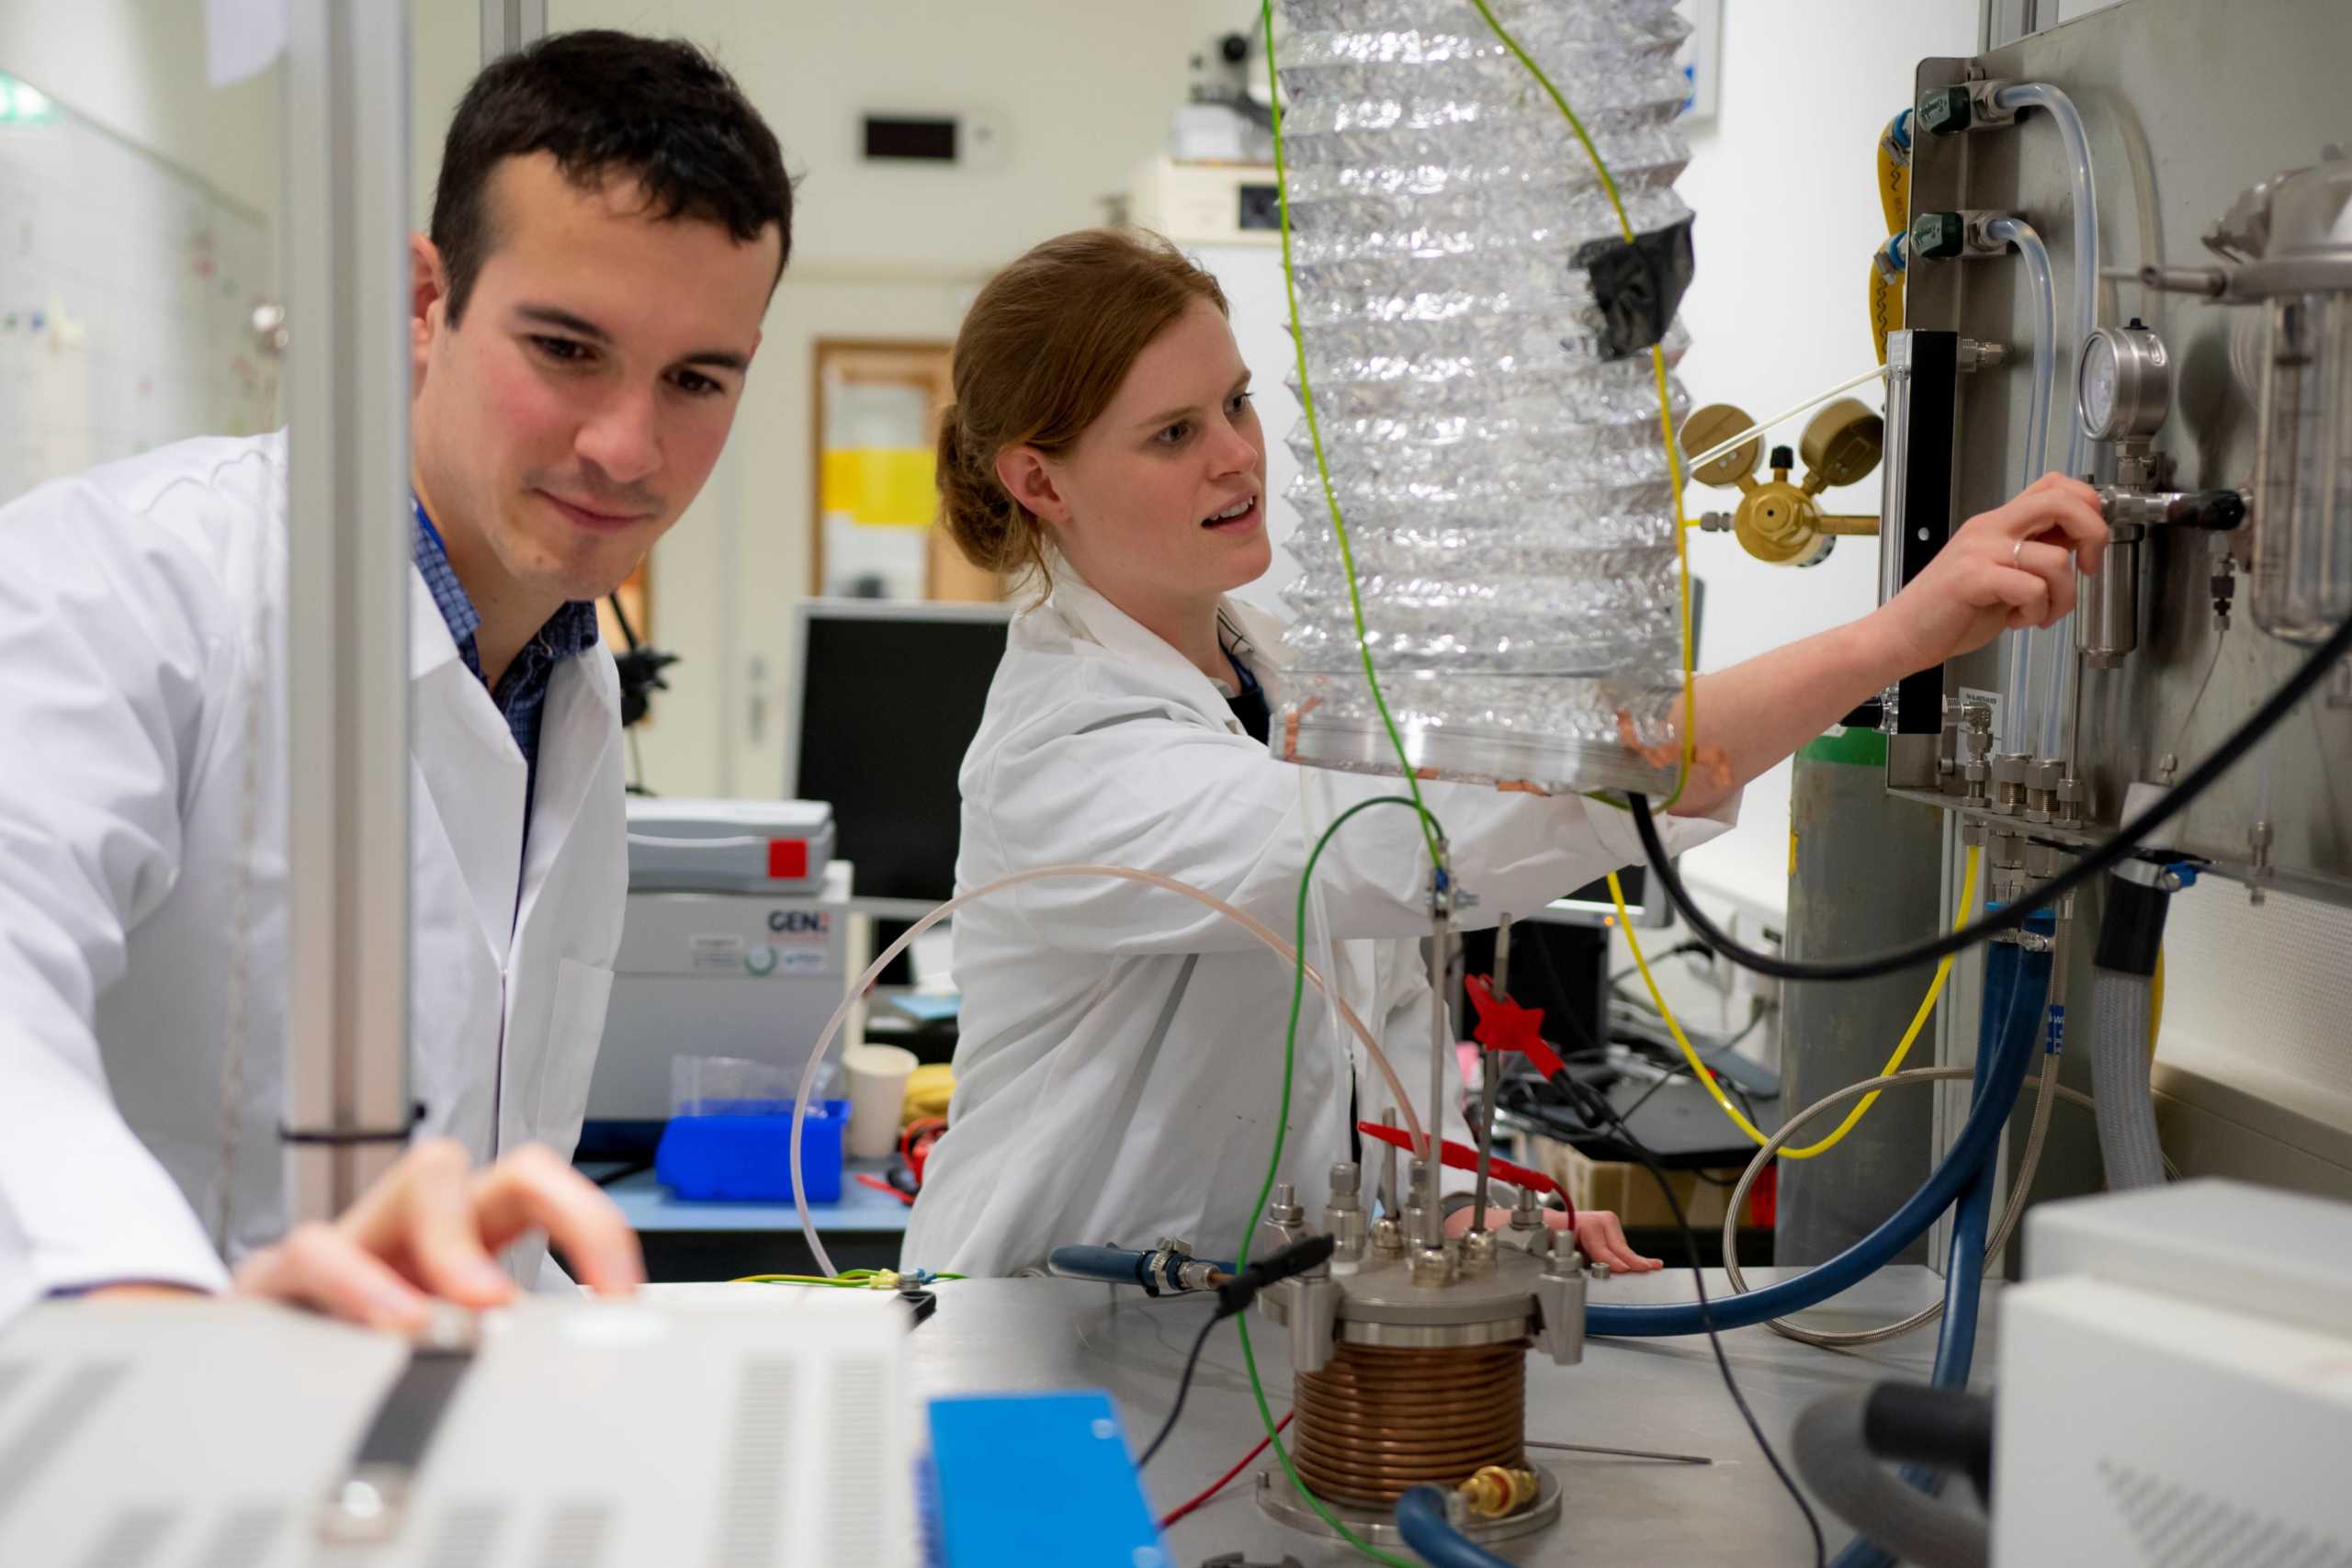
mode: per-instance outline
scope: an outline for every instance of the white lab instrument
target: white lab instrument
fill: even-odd
[[[631,891],[707,891],[775,895],[812,894],[822,890],[834,842],[832,810],[827,803],[797,800],[716,799],[636,797],[627,804]]]
[[[407,1420],[376,1421],[410,1361],[406,1341],[260,1302],[46,1304],[27,1314],[0,1344],[0,1562],[221,1562],[257,1568],[346,1560],[378,1568],[518,1568],[543,1563],[717,1562],[763,1568],[914,1562],[912,1410],[902,1391],[906,1308],[892,1293],[741,1286],[656,1287],[634,1303],[535,1299],[483,1317],[472,1360],[444,1369],[454,1388],[435,1411],[433,1371],[402,1383]],[[370,1430],[376,1464],[354,1463]]]
[[[2342,1457],[2352,1450],[2352,1205],[2231,1181],[2211,1179],[2039,1206],[2027,1217],[2027,1279],[2001,1296],[1993,1524],[1994,1564],[2340,1562],[2352,1557],[2352,1495],[2343,1487]]]
[[[1159,155],[1136,166],[1128,191],[1129,216],[1135,223],[1176,242],[1190,253],[1197,247],[1247,246],[1261,254],[1261,261],[1280,282],[1280,192],[1272,164],[1197,155],[1184,158]],[[1224,282],[1225,274],[1209,256],[1196,257]],[[1272,381],[1282,365],[1252,366]],[[1174,139],[1184,124],[1184,111],[1179,111]]]
[[[853,867],[843,860],[825,866],[818,892],[804,894],[629,891],[609,1011],[586,1103],[594,1122],[636,1123],[639,1140],[649,1145],[671,1109],[671,1063],[676,1056],[728,1055],[775,1066],[796,1080],[819,1032],[841,999],[850,959]]]
[[[287,668],[268,652],[286,616],[286,442],[277,436],[187,442],[35,491],[0,512],[0,543],[43,570],[0,578],[0,1300],[75,1283],[138,1278],[215,1288],[226,1282],[216,1238],[225,1120],[236,1147],[230,1255],[275,1240],[286,1229],[281,1118],[287,983],[286,785],[277,766],[245,764],[281,745]],[[533,1140],[568,1153],[578,1132],[621,930],[623,815],[616,678],[599,648],[558,667],[543,714],[534,816],[525,851],[525,764],[505,722],[458,653],[427,588],[411,574],[413,1085],[420,1132],[457,1138],[479,1162]],[[221,1057],[232,988],[241,976],[247,998],[229,1073]],[[537,1272],[534,1242],[510,1260],[525,1279]]]
[[[1075,879],[1035,883],[957,913],[955,970],[962,999],[954,1125],[933,1151],[904,1255],[928,1268],[993,1275],[1035,1264],[1071,1235],[1124,1243],[1184,1234],[1203,1257],[1229,1257],[1257,1197],[1292,974],[1238,929],[1159,888]],[[1282,765],[1246,733],[1210,679],[1061,565],[1050,602],[1016,620],[965,773],[960,884],[973,887],[1013,871],[1069,862],[1135,865],[1208,887],[1281,931],[1293,926],[1300,876],[1315,839],[1341,809],[1396,787],[1384,780]],[[1373,812],[1340,832],[1317,863],[1306,949],[1336,987],[1385,1043],[1408,1086],[1429,1074],[1430,995],[1417,942],[1429,930],[1426,848],[1408,811]],[[1451,836],[1454,874],[1482,900],[1465,924],[1530,908],[1641,855],[1629,819],[1578,798],[1425,784],[1424,793]],[[1289,1169],[1302,1173],[1300,1202],[1323,1202],[1315,1173],[1349,1156],[1345,1124],[1352,1076],[1370,1116],[1383,1100],[1370,1068],[1336,1042],[1321,1003],[1304,1009],[1293,1095]],[[1279,622],[1228,598],[1225,633],[1279,703]],[[1723,830],[1729,807],[1714,820],[1668,819],[1660,826],[1678,851]]]

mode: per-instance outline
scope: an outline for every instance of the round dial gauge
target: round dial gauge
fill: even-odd
[[[2084,431],[2094,439],[2103,441],[2143,439],[2156,433],[2168,414],[2169,392],[2166,354],[2161,341],[2135,320],[2130,326],[2098,328],[2084,344],[2077,373],[2077,411]]]

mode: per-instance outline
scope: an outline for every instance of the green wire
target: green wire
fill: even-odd
[[[1287,1121],[1292,1098],[1297,1032],[1303,1007],[1307,899],[1315,866],[1335,836],[1353,817],[1379,806],[1399,806],[1417,811],[1426,819],[1427,814],[1417,798],[1390,795],[1368,798],[1344,810],[1320,836],[1302,872],[1295,908],[1295,944],[1298,956],[1284,1039],[1282,1082],[1272,1153],[1259,1196],[1244,1221],[1236,1270],[1247,1268],[1258,1220],[1269,1201],[1286,1141]],[[1274,1452],[1299,1495],[1350,1545],[1370,1559],[1393,1568],[1415,1568],[1414,1564],[1382,1551],[1353,1534],[1303,1482],[1279,1433],[1257,1365],[1246,1312],[1236,1319],[1251,1391]]]
[[[1472,0],[1473,5],[1497,37],[1544,90],[1574,132],[1601,180],[1620,224],[1623,238],[1630,243],[1635,238],[1612,175],[1601,158],[1584,124],[1551,80],[1494,15],[1486,0]]]
[[[741,1277],[731,1281],[738,1283],[780,1283],[854,1289],[870,1289],[877,1271],[870,1269],[852,1269],[831,1277],[787,1274],[761,1274]],[[932,1282],[960,1280],[967,1277],[955,1273],[937,1273],[930,1277]],[[902,1280],[912,1271],[899,1271]]]

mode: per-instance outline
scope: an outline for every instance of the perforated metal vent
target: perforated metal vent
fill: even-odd
[[[126,1508],[113,1518],[88,1551],[78,1560],[78,1568],[143,1568],[153,1561],[165,1540],[175,1513],[167,1506],[148,1506]]]
[[[559,1505],[547,1522],[538,1554],[539,1568],[596,1568],[608,1547],[614,1514],[610,1506],[591,1500],[577,1500]]]
[[[53,1389],[0,1450],[0,1515],[5,1515],[18,1497],[27,1494],[46,1464],[63,1451],[80,1429],[96,1416],[108,1396],[129,1373],[130,1364],[127,1360],[90,1361],[75,1368]]]
[[[288,1517],[287,1510],[274,1504],[257,1503],[232,1509],[215,1527],[191,1568],[261,1568],[274,1553]]]
[[[886,1446],[886,1366],[877,1357],[855,1357],[840,1362],[832,1369],[827,1462],[831,1474],[826,1495],[830,1500],[827,1562],[872,1562],[882,1559],[888,1548],[879,1515],[856,1502],[870,1494],[872,1476],[888,1472],[895,1461]]]
[[[2237,1568],[2343,1568],[2352,1562],[2352,1543],[2275,1517],[2267,1517],[2204,1492],[2113,1461],[2101,1461],[2099,1470],[2109,1497],[2120,1513],[2148,1568],[2199,1568],[2202,1565],[2227,1562]]]
[[[423,1560],[424,1568],[489,1568],[508,1513],[506,1506],[496,1502],[475,1502],[454,1506],[440,1519]]]
[[[729,1461],[722,1481],[714,1535],[713,1568],[769,1568],[777,1562],[786,1477],[791,1455],[793,1401],[797,1368],[791,1358],[777,1356],[745,1357],[736,1398]]]

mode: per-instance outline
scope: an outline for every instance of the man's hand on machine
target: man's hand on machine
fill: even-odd
[[[1926,669],[1982,647],[2005,629],[2049,626],[2073,610],[2075,599],[2075,571],[2098,572],[2109,537],[2098,495],[2087,483],[2051,472],[2001,507],[1969,519],[1914,581],[1868,619],[1889,643],[1890,659],[1904,673]]]
[[[299,1226],[277,1244],[247,1257],[234,1273],[236,1292],[298,1303],[346,1320],[379,1328],[407,1330],[423,1325],[434,1296],[480,1309],[513,1300],[516,1287],[494,1259],[495,1253],[532,1229],[544,1230],[584,1284],[603,1294],[628,1294],[645,1280],[639,1239],[608,1196],[543,1145],[526,1145],[489,1167],[472,1171],[463,1146],[446,1138],[418,1142],[340,1218]]]
[[[471,1171],[464,1146],[447,1139],[420,1141],[344,1214],[330,1224],[307,1224],[242,1261],[234,1275],[234,1292],[296,1303],[370,1327],[405,1331],[423,1326],[435,1296],[479,1309],[513,1300],[516,1287],[494,1260],[494,1253],[531,1229],[543,1229],[585,1284],[604,1294],[627,1294],[644,1282],[644,1268],[637,1237],[608,1196],[542,1145],[528,1145],[481,1171]],[[91,1299],[198,1295],[181,1286],[133,1282],[91,1290]]]
[[[1610,1211],[1580,1210],[1573,1217],[1573,1228],[1577,1247],[1590,1261],[1606,1265],[1616,1273],[1642,1273],[1663,1268],[1663,1260],[1640,1255],[1631,1248],[1619,1218]],[[1469,1228],[1473,1212],[1466,1207],[1446,1217],[1446,1230],[1451,1236],[1464,1235]],[[1498,1231],[1508,1230],[1512,1216],[1509,1209],[1490,1207],[1487,1211],[1487,1228]],[[1569,1230],[1572,1218],[1563,1211],[1545,1211],[1546,1222],[1555,1232]]]

